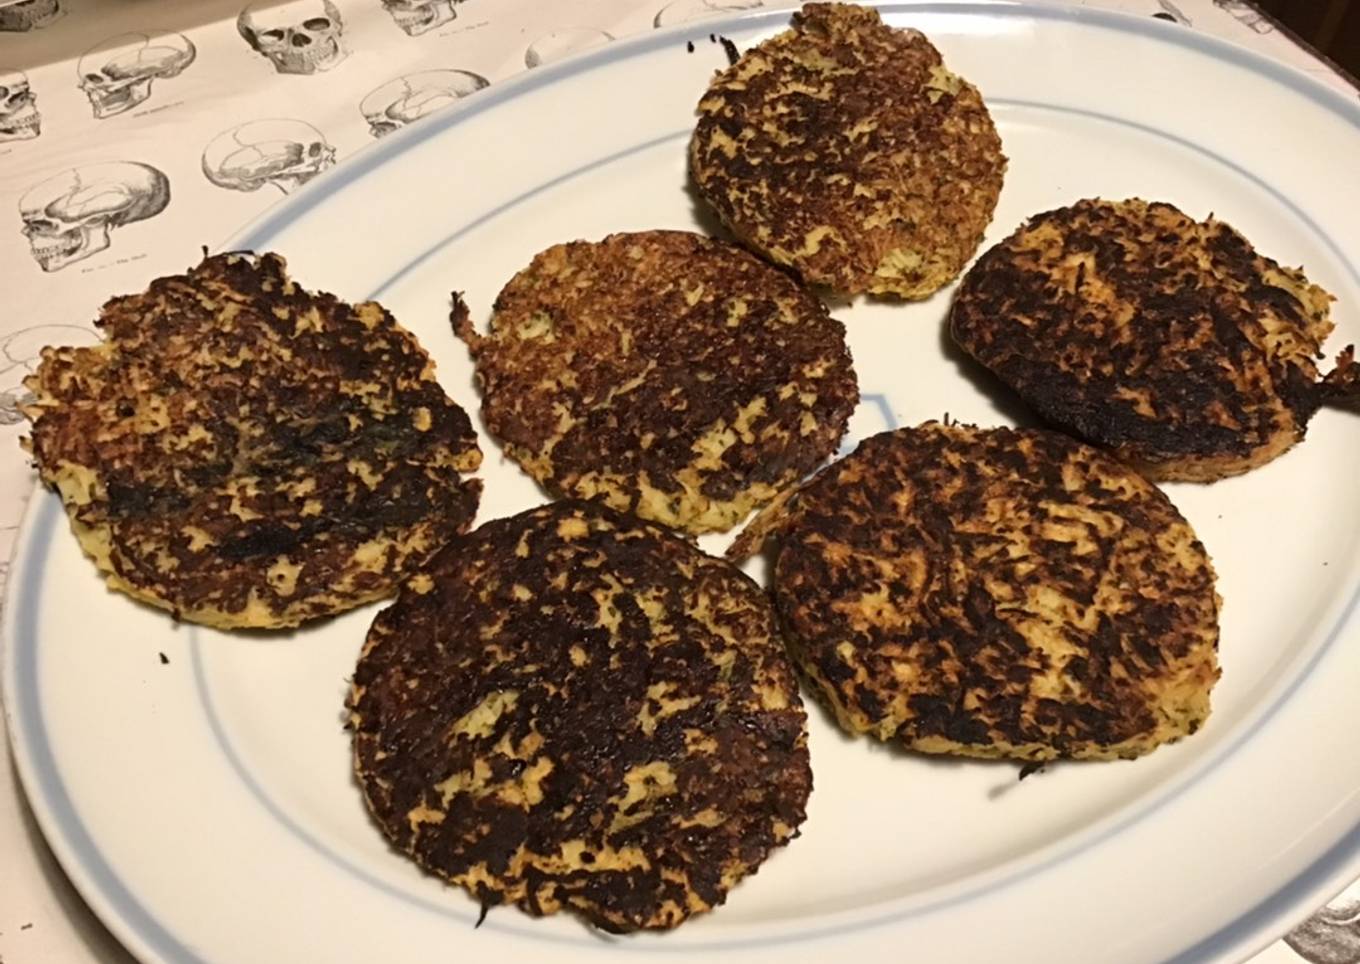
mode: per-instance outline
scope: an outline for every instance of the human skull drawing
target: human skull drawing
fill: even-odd
[[[334,163],[335,151],[319,130],[302,121],[285,119],[269,119],[249,122],[227,130],[215,137],[206,147],[202,157],[202,171],[211,182],[221,187],[246,192],[255,191],[268,184],[288,195]]]
[[[108,162],[93,164],[65,171],[36,185],[21,198],[19,208],[23,223],[22,232],[28,239],[35,259],[44,271],[54,271],[108,248],[112,230],[153,217],[166,208],[170,198],[169,181],[163,173],[150,165],[134,162]]]
[[[654,18],[654,27],[659,28],[714,16],[723,13],[757,8],[762,6],[762,0],[674,0],[659,11]]]
[[[338,10],[329,0],[291,0],[281,4],[254,3],[242,10],[237,21],[238,31],[251,47],[271,61],[277,72],[289,74],[311,74],[331,69],[345,59],[347,52],[342,43],[343,23]]]
[[[98,338],[91,329],[70,325],[41,325],[14,332],[0,339],[0,426],[14,425],[23,421],[22,407],[32,401],[32,395],[23,384],[25,378],[37,369],[43,348],[52,345],[86,346],[98,343]]]
[[[431,70],[400,77],[380,86],[365,97],[360,104],[360,110],[368,121],[373,136],[381,137],[487,86],[489,81],[477,74],[460,70]]]
[[[608,33],[599,29],[575,27],[557,30],[540,37],[527,48],[524,62],[529,69],[611,42],[614,38]]]
[[[1251,3],[1244,0],[1214,0],[1214,5],[1225,11],[1241,23],[1256,33],[1263,35],[1274,31],[1274,25],[1264,14]]]
[[[36,99],[24,72],[0,69],[0,142],[15,140],[31,139],[39,136],[41,118],[36,106]]]
[[[62,15],[60,0],[0,0],[0,31],[21,32],[48,26]]]
[[[130,33],[110,38],[92,48],[81,57],[76,67],[80,87],[89,98],[95,118],[101,119],[127,111],[151,97],[152,80],[175,77],[195,60],[197,50],[187,37],[177,33],[150,34]]]
[[[463,0],[382,0],[383,6],[392,17],[395,23],[409,36],[419,35],[457,19],[456,4]]]
[[[1285,940],[1294,951],[1311,964],[1360,964],[1360,901],[1343,896],[1322,908],[1300,926],[1286,935]]]

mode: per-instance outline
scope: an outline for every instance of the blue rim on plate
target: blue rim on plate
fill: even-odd
[[[136,896],[102,854],[68,794],[47,733],[38,674],[39,609],[47,551],[63,515],[56,497],[40,496],[29,505],[5,607],[3,655],[5,710],[17,765],[42,829],[82,894],[125,944],[146,957],[176,964],[199,964],[203,959],[170,932]],[[652,53],[699,31],[749,32],[783,25],[789,11],[760,10],[736,17],[686,24],[617,42],[586,55],[511,78],[371,145],[262,215],[223,248],[267,249],[272,238],[330,198],[417,145],[511,99],[522,97],[561,78]],[[1088,23],[1193,49],[1264,75],[1334,113],[1346,123],[1360,129],[1360,104],[1296,71],[1236,45],[1158,20],[1101,10],[1038,7],[1006,2],[878,4],[887,13],[1003,16]],[[1274,894],[1172,959],[1186,962],[1252,951],[1292,921],[1301,906],[1312,907],[1349,882],[1360,863],[1360,829],[1357,825]],[[229,762],[263,807],[305,844],[376,886],[391,890],[309,836],[250,778],[213,711],[196,637],[191,641],[196,685],[213,729]],[[1280,709],[1323,657],[1353,616],[1360,594],[1356,586],[1337,624],[1283,692],[1218,752],[1212,764],[1197,773],[1199,779],[1245,744]],[[380,284],[370,297],[378,296],[421,262],[469,231],[544,190],[598,166],[688,134],[686,130],[650,140],[563,175],[474,218]],[[851,925],[829,925],[790,936],[803,941],[832,936],[846,926],[858,929],[880,926],[1014,883],[1075,853],[1071,846],[1050,859],[959,896]],[[1360,268],[1298,208],[1266,182],[1224,158],[1217,158],[1286,206],[1326,246],[1360,286]],[[1103,828],[1098,841],[1155,812],[1193,781],[1188,780]],[[740,950],[748,942],[731,940],[674,947],[686,953]],[[1124,125],[1134,122],[1059,105],[1016,101],[1015,106],[1073,111]],[[398,896],[429,911],[463,917],[457,910]],[[1204,153],[1203,148],[1167,133],[1136,126]],[[549,937],[526,929],[496,927],[522,936]],[[648,951],[661,954],[673,948],[654,944]],[[1002,98],[988,98],[997,107],[1012,103]]]

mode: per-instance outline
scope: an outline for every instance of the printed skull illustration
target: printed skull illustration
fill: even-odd
[[[613,36],[601,30],[577,27],[561,29],[542,36],[527,48],[524,62],[529,69],[596,47],[601,46],[613,40]]]
[[[40,115],[36,106],[36,99],[30,87],[27,76],[23,72],[0,69],[0,142],[36,138],[40,133]]]
[[[1193,26],[1192,22],[1177,5],[1169,0],[1158,0],[1159,12],[1151,15],[1156,18],[1170,21],[1186,26]]]
[[[1324,907],[1285,937],[1286,943],[1305,960],[1313,964],[1360,964],[1360,902],[1343,896]]]
[[[150,98],[152,80],[175,77],[195,60],[196,48],[186,37],[177,33],[152,34],[130,33],[107,39],[85,53],[78,62],[77,69],[80,87],[89,98],[95,118],[103,119],[126,111]]]
[[[37,368],[43,348],[52,345],[86,346],[96,344],[98,339],[94,332],[86,328],[69,325],[42,325],[21,330],[0,339],[0,426],[15,425],[25,420],[20,407],[31,402],[32,394],[23,386],[23,380]]]
[[[112,231],[125,225],[153,217],[165,209],[170,199],[169,181],[163,173],[150,165],[133,162],[108,162],[88,165],[65,171],[36,185],[21,198],[19,205],[23,225],[22,232],[28,239],[35,259],[44,271],[54,271],[108,248]]]
[[[60,0],[0,0],[0,31],[21,32],[48,26],[62,15]]]
[[[395,23],[409,36],[416,36],[452,21],[457,17],[455,5],[463,0],[382,0],[383,6],[392,17]]]
[[[1214,0],[1214,5],[1225,11],[1235,19],[1256,33],[1263,35],[1274,31],[1274,24],[1252,4],[1243,0]]]
[[[762,0],[675,0],[656,13],[653,26],[659,28],[696,20],[726,12],[753,9],[762,6]]]
[[[277,72],[289,74],[310,74],[331,69],[345,59],[347,52],[342,44],[343,23],[337,8],[328,0],[292,0],[278,5],[255,3],[242,10],[237,21],[238,30],[251,47],[271,61]]]
[[[360,110],[368,121],[373,136],[381,137],[487,86],[488,80],[471,72],[459,70],[431,70],[400,77],[380,86],[365,97],[360,104]]]
[[[269,183],[287,195],[334,163],[335,150],[318,130],[301,120],[273,119],[248,122],[219,134],[206,147],[202,157],[202,168],[206,177],[217,186],[240,191],[254,191]]]

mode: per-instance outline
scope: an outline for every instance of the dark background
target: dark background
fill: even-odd
[[[1360,77],[1360,0],[1254,0],[1255,4],[1306,42],[1348,71],[1352,78]]]

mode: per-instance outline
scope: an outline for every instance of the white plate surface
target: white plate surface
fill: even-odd
[[[643,958],[789,962],[809,959],[1126,962],[1244,958],[1360,874],[1360,755],[1350,749],[1360,720],[1360,627],[1358,623],[1360,418],[1323,411],[1303,445],[1262,470],[1209,487],[1168,488],[1216,560],[1225,607],[1215,713],[1201,734],[1137,762],[1062,766],[1017,784],[1015,766],[930,760],[843,738],[820,710],[811,709],[815,785],[803,834],[731,894],[727,906],[670,934],[603,939],[568,918],[538,920],[501,908],[475,931],[476,906],[389,851],[368,819],[350,773],[341,699],[374,606],[286,638],[235,637],[181,625],[107,591],[69,533],[54,495],[35,497],[20,544],[4,620],[4,700],[19,770],[45,832],[76,885],[122,940],[148,962],[576,961]],[[687,188],[684,149],[697,99],[724,56],[709,30],[746,45],[781,28],[788,14],[766,11],[734,20],[659,32],[506,82],[381,142],[300,192],[224,247],[280,251],[304,285],[384,302],[432,351],[445,387],[469,412],[478,409],[468,358],[447,324],[448,292],[460,289],[483,321],[501,284],[545,245],[625,229],[710,227]],[[987,244],[1009,233],[1025,216],[1088,196],[1162,198],[1199,218],[1215,212],[1284,264],[1300,265],[1338,297],[1333,352],[1360,333],[1359,105],[1256,55],[1152,18],[1004,4],[901,4],[883,5],[890,22],[922,28],[987,98],[1011,163]],[[1027,417],[946,344],[947,292],[917,306],[862,301],[835,311],[847,324],[864,399],[850,426],[855,437],[944,415],[990,425]],[[484,436],[484,521],[543,501],[543,495]]]

